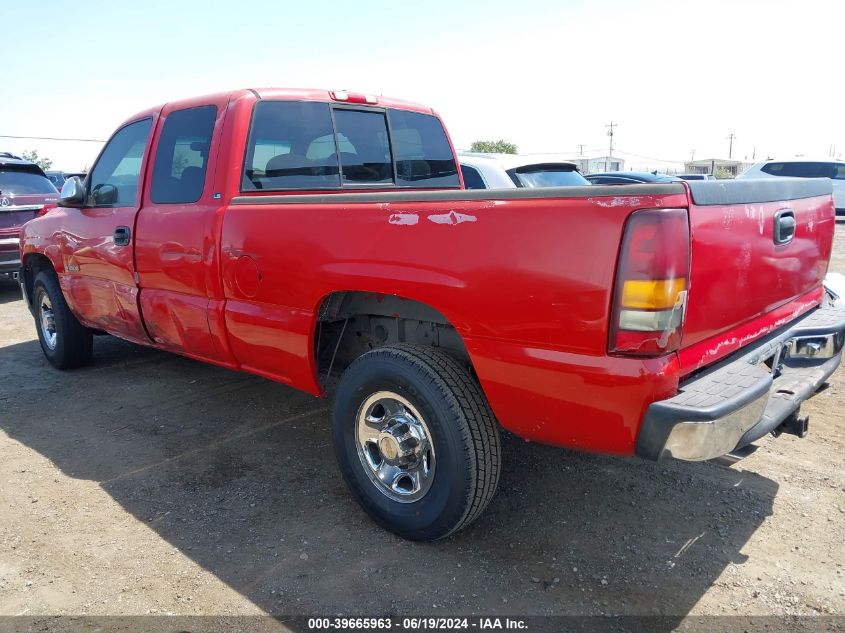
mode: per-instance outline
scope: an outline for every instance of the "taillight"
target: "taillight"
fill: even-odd
[[[44,204],[43,208],[37,212],[35,217],[40,217],[44,215],[51,210],[57,208],[57,203],[49,202]]]
[[[609,352],[626,355],[655,356],[676,351],[680,346],[689,280],[690,238],[687,209],[647,209],[633,212],[626,222],[617,270],[609,344]]]

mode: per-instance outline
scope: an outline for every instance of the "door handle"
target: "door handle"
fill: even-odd
[[[794,237],[796,229],[796,221],[794,213],[791,209],[782,209],[775,214],[774,223],[774,242],[779,245],[789,243]]]
[[[131,236],[131,231],[129,227],[125,226],[119,226],[115,228],[114,235],[114,244],[118,246],[124,246],[129,244]]]

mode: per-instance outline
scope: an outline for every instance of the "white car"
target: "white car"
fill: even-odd
[[[677,177],[683,180],[691,181],[706,180],[715,180],[715,176],[712,174],[677,174]]]
[[[466,189],[533,188],[539,187],[582,186],[591,184],[578,172],[576,164],[552,156],[459,152],[458,157]]]
[[[784,177],[822,178],[826,177],[832,180],[834,201],[837,215],[845,215],[845,162],[832,159],[821,160],[801,159],[796,158],[779,161],[773,160],[757,163],[737,177],[742,179]]]
[[[824,281],[824,285],[830,298],[835,306],[845,307],[845,276],[841,273],[835,273],[829,272]]]

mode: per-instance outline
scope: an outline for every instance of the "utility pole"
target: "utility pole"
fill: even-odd
[[[579,155],[583,155],[583,147],[586,145],[584,144],[578,144],[579,150]]]
[[[617,124],[612,121],[604,127],[609,128],[607,133],[609,137],[609,158],[613,159],[612,158],[613,145],[614,129],[618,124]],[[605,162],[605,171],[607,171],[607,159]]]
[[[733,158],[732,157],[732,147],[733,141],[736,136],[735,133],[730,133],[728,137],[725,137],[730,141],[729,148],[729,159]]]
[[[694,161],[695,149],[692,149],[691,152],[691,162],[693,162]]]

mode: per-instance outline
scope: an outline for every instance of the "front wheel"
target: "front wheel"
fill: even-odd
[[[417,540],[432,540],[444,537],[464,527],[480,515],[495,493],[500,473],[500,441],[498,427],[480,386],[454,358],[437,349],[410,345],[399,345],[373,350],[356,359],[342,375],[336,392],[333,410],[333,438],[340,469],[348,485],[363,507],[380,525],[402,537]]]
[[[33,287],[33,309],[39,341],[44,355],[53,366],[59,369],[79,367],[88,363],[92,357],[93,339],[92,331],[81,324],[72,313],[67,305],[56,277],[51,271],[42,271],[36,276]]]

